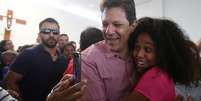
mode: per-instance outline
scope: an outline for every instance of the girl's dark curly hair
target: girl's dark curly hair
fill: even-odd
[[[178,82],[184,84],[189,84],[193,81],[197,80],[198,78],[194,75],[198,69],[197,70],[197,66],[195,66],[195,62],[194,53],[191,49],[187,42],[189,39],[184,33],[182,29],[174,22],[170,20],[166,19],[161,19],[145,17],[143,18],[142,18],[137,21],[137,25],[134,31],[130,36],[128,42],[129,51],[131,52],[134,50],[134,46],[136,41],[138,37],[141,33],[148,33],[152,40],[153,40],[156,50],[157,65],[164,71],[166,72],[173,78],[174,82]]]

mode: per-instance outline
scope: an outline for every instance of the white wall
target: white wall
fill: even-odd
[[[165,4],[165,16],[169,17],[173,19],[181,25],[193,41],[195,42],[199,40],[200,37],[201,39],[201,0],[164,0]]]
[[[78,44],[79,40],[80,32],[84,29],[89,26],[93,26],[100,27],[100,20],[98,16],[101,14],[90,14],[88,18],[86,18],[86,15],[78,15],[86,12],[80,12],[75,10],[77,9],[71,9],[64,5],[60,5],[56,6],[57,1],[46,2],[49,0],[0,0],[0,14],[2,15],[6,15],[7,9],[10,9],[14,11],[14,15],[12,15],[16,18],[19,18],[27,21],[27,25],[21,25],[17,24],[13,21],[11,40],[13,40],[15,47],[16,50],[18,46],[27,44],[31,44],[36,43],[37,32],[38,33],[39,32],[38,27],[40,21],[48,17],[52,17],[56,19],[60,24],[61,29],[61,33],[66,33],[69,35],[70,39],[76,41]],[[6,26],[6,20],[2,21],[0,19],[0,40],[4,39],[3,38],[4,29]],[[94,15],[98,15],[96,16],[90,19],[90,17]],[[69,11],[74,11],[72,12],[67,12]],[[77,13],[72,13],[74,12],[79,12]],[[99,20],[95,20],[98,18]],[[47,3],[52,3],[50,4]]]
[[[160,0],[141,0],[143,1],[136,2],[136,12],[137,18],[144,17],[144,16],[155,17],[161,17],[163,13],[162,5],[162,1]]]
[[[137,14],[138,18],[145,16],[157,17],[161,17],[164,16],[175,21],[176,22],[184,29],[189,37],[195,42],[197,42],[201,36],[201,0],[142,0],[144,1],[136,5]]]
[[[49,0],[0,0],[0,14],[6,14],[7,9],[10,9],[14,11],[14,17],[26,20],[28,24],[24,25],[20,25],[13,23],[12,33],[11,40],[13,40],[16,46],[27,44],[31,44],[35,43],[38,31],[38,25],[40,21],[47,17],[52,17],[56,18],[59,22],[61,26],[61,32],[69,34],[71,40],[79,41],[80,32],[88,26],[95,26],[101,28],[101,24],[100,20],[101,20],[99,11],[93,14],[90,14],[83,16],[83,12],[78,10],[68,8],[68,6],[58,6],[55,8],[50,5],[56,5],[56,1],[46,2]],[[182,26],[190,36],[193,41],[197,41],[201,36],[201,0],[137,0],[136,5],[136,10],[138,18],[145,16],[157,17],[166,16],[174,20]],[[3,39],[3,35],[6,21],[0,21],[0,40]],[[68,12],[70,11],[79,12],[79,13]],[[47,4],[51,2],[53,4]],[[97,4],[97,8],[99,7]],[[68,2],[70,1],[65,1]]]

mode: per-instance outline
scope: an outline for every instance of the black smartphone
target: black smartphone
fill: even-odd
[[[81,80],[81,54],[76,52],[74,52],[73,55],[73,76],[74,84],[79,83]]]

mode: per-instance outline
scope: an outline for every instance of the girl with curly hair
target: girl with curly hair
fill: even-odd
[[[195,62],[194,53],[191,49],[186,41],[186,40],[190,40],[189,39],[175,22],[167,19],[161,19],[145,17],[138,20],[137,25],[134,31],[130,36],[128,42],[129,51],[131,52],[133,57],[135,66],[134,67],[136,71],[135,76],[136,79],[132,93],[126,97],[126,101],[134,101],[132,100],[139,101],[174,101],[176,97],[175,90],[175,83],[177,82],[188,85],[192,82],[199,79],[196,74],[198,69],[195,65],[197,61]]]

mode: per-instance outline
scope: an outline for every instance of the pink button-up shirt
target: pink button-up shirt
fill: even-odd
[[[132,76],[133,72],[132,67],[133,69],[133,63],[131,59],[127,58],[128,59],[123,59],[115,53],[108,50],[104,41],[102,41],[95,44],[83,51],[81,56],[82,60],[81,66],[82,70],[82,79],[88,80],[87,81],[87,86],[84,95],[81,100],[86,101],[119,101],[129,93],[132,89]]]

